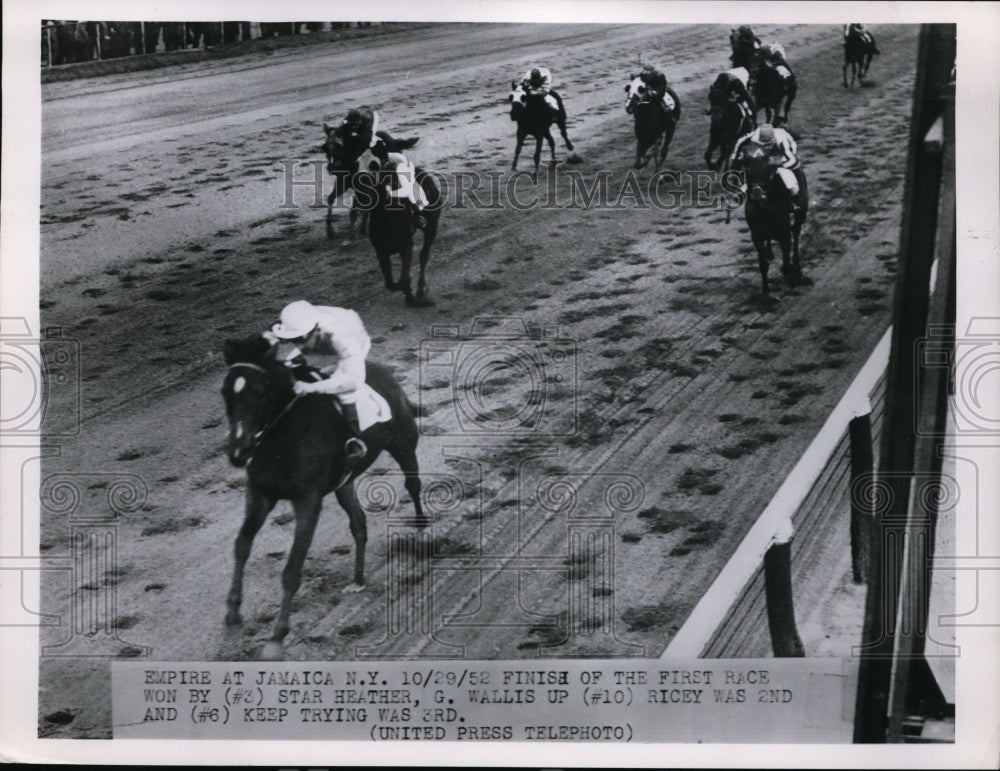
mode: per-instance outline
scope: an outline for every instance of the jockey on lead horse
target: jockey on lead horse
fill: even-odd
[[[781,126],[781,118],[775,118],[775,125],[763,124],[754,131],[741,138],[734,147],[732,158],[732,168],[740,168],[744,162],[744,153],[749,145],[755,145],[761,148],[768,159],[768,163],[773,167],[787,193],[792,205],[793,216],[797,214],[801,207],[798,203],[798,195],[803,178],[803,174],[797,154],[797,144],[789,132]]]
[[[343,413],[352,434],[345,443],[347,463],[355,463],[367,455],[367,447],[362,439],[356,403],[359,395],[358,390],[366,383],[366,358],[372,343],[359,315],[353,310],[329,306],[315,306],[306,301],[295,301],[282,309],[280,321],[263,335],[274,346],[278,346],[278,360],[292,367],[302,363],[302,353],[317,353],[323,355],[336,355],[338,359],[336,365],[320,370],[326,378],[315,382],[295,381],[295,395],[318,393],[335,396],[343,409]]]

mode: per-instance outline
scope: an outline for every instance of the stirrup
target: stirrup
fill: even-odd
[[[345,449],[348,463],[356,462],[366,456],[368,451],[367,447],[363,440],[357,437],[350,437],[345,443]]]

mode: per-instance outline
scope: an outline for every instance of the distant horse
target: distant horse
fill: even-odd
[[[799,236],[808,211],[808,196],[805,174],[800,168],[794,173],[799,184],[799,191],[796,198],[799,208],[795,215],[791,198],[763,149],[748,143],[741,152],[743,156],[741,164],[746,174],[747,192],[745,215],[753,243],[758,255],[758,263],[762,279],[762,292],[767,297],[769,293],[768,270],[770,261],[774,258],[771,241],[778,241],[782,252],[782,274],[787,277],[801,278],[801,269],[799,256]]]
[[[325,142],[316,149],[327,157],[327,170],[333,178],[334,187],[327,200],[326,230],[328,239],[334,236],[333,220],[333,207],[338,198],[354,187],[361,168],[360,159],[371,147],[375,138],[390,152],[400,152],[416,145],[420,138],[395,139],[387,132],[377,130],[377,114],[367,107],[349,111],[347,118],[337,126],[332,126],[324,122]],[[349,214],[349,222],[352,233],[361,214],[361,234],[365,229],[365,218],[355,199]]]
[[[790,108],[797,93],[797,84],[795,76],[790,71],[786,74],[781,73],[777,67],[764,62],[758,69],[754,95],[757,108],[765,111],[766,122],[772,123],[772,116],[782,116],[782,107],[784,103],[783,117],[787,121]]]
[[[669,146],[681,114],[681,107],[679,98],[674,90],[668,87],[666,101],[670,109],[665,108],[659,94],[652,92],[640,77],[633,77],[625,89],[628,96],[625,109],[627,113],[634,115],[634,129],[637,141],[635,166],[637,170],[648,164],[647,154],[651,149],[655,162],[655,166],[658,171],[667,157]]]
[[[546,102],[544,94],[535,92],[529,94],[518,82],[512,82],[512,91],[507,99],[511,104],[510,119],[517,123],[516,146],[511,170],[516,170],[518,159],[527,136],[533,136],[537,142],[534,156],[535,174],[537,173],[540,162],[543,139],[547,140],[550,148],[552,164],[555,164],[555,143],[549,128],[555,123],[558,127],[568,150],[572,152],[573,146],[567,135],[565,110],[561,100],[557,98],[559,109],[555,110]]]
[[[378,169],[358,173],[355,182],[355,204],[369,216],[368,231],[370,240],[382,271],[386,288],[393,291],[403,291],[407,305],[413,307],[428,307],[434,304],[429,295],[425,273],[431,247],[435,240],[441,214],[442,196],[439,188],[433,177],[420,167],[414,169],[415,184],[420,186],[428,203],[422,212],[426,225],[422,228],[423,241],[419,256],[419,272],[416,295],[413,294],[410,274],[414,247],[414,214],[411,203],[390,193],[399,186],[396,161],[384,148],[376,148],[381,158]],[[393,279],[392,257],[396,253],[402,259],[399,281]]]
[[[268,514],[279,500],[290,500],[295,510],[295,537],[282,575],[283,597],[272,635],[264,650],[264,658],[280,658],[289,623],[292,601],[300,585],[303,565],[314,534],[324,497],[332,491],[348,516],[355,547],[353,583],[344,590],[360,591],[365,583],[364,564],[367,535],[366,514],[357,501],[354,482],[385,450],[395,459],[405,474],[405,485],[416,511],[415,524],[424,528],[428,523],[421,506],[421,487],[416,452],[418,433],[410,402],[387,368],[371,361],[367,366],[367,383],[388,401],[392,414],[391,420],[373,425],[362,434],[369,453],[353,467],[346,467],[344,445],[350,430],[333,397],[316,393],[296,397],[293,391],[295,376],[290,368],[270,355],[270,345],[261,335],[247,340],[226,342],[223,354],[229,367],[222,389],[229,424],[228,457],[233,465],[247,469],[245,518],[235,542],[235,567],[227,601],[226,625],[241,624],[240,610],[244,569],[255,537]]]
[[[872,58],[878,52],[873,37],[851,24],[844,46],[843,87],[848,88],[847,73],[848,66],[851,67],[851,84],[853,88],[855,76],[863,86]]]

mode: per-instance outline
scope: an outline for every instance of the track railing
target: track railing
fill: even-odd
[[[884,335],[819,432],[671,642],[662,657],[679,658],[740,655],[727,644],[726,628],[735,617],[749,612],[749,606],[760,597],[756,580],[762,571],[767,615],[774,656],[804,656],[795,620],[793,593],[793,563],[792,544],[796,521],[809,520],[811,528],[821,516],[810,516],[808,508],[821,505],[810,495],[829,472],[849,455],[851,459],[850,483],[843,479],[844,488],[854,487],[858,480],[871,479],[872,437],[871,420],[873,396],[884,377],[889,355],[890,329]],[[871,513],[855,490],[843,489],[842,494],[851,493],[852,504],[851,543],[842,547],[851,549],[854,570],[862,569]]]

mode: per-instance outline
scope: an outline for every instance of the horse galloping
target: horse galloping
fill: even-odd
[[[797,210],[793,205],[792,198],[769,159],[765,150],[758,145],[748,143],[742,153],[741,164],[746,174],[747,192],[745,207],[745,216],[758,257],[758,264],[762,279],[762,292],[765,297],[769,295],[768,269],[773,256],[772,241],[778,242],[782,252],[782,275],[791,278],[802,277],[799,254],[799,236],[808,211],[808,197],[806,179],[801,167],[794,171],[799,188],[795,201],[798,205]]]
[[[640,77],[634,76],[625,88],[628,97],[625,108],[627,113],[634,116],[634,129],[637,142],[635,168],[640,169],[648,164],[647,154],[652,150],[652,155],[655,160],[656,171],[659,171],[668,154],[669,146],[681,114],[681,103],[675,91],[667,86],[666,96],[663,100],[658,93],[652,92]]]
[[[416,526],[427,526],[420,499],[421,485],[416,454],[418,432],[410,402],[387,368],[374,362],[367,365],[367,383],[386,400],[393,415],[390,420],[372,425],[362,433],[368,454],[351,467],[346,466],[344,444],[350,430],[333,397],[323,394],[294,395],[295,373],[272,355],[270,343],[260,335],[247,340],[226,342],[223,353],[229,369],[221,389],[229,422],[228,457],[233,465],[247,469],[245,517],[235,542],[235,564],[225,620],[228,626],[240,625],[243,575],[254,539],[266,517],[279,500],[290,500],[295,510],[295,536],[282,577],[283,597],[270,639],[263,651],[265,659],[281,658],[283,641],[288,632],[292,601],[300,585],[303,565],[318,521],[324,497],[332,491],[348,516],[355,547],[353,583],[344,590],[359,591],[364,587],[364,564],[367,535],[366,516],[357,499],[354,481],[386,450],[405,472],[405,486],[416,508]]]
[[[771,123],[774,116],[781,116],[787,121],[791,106],[797,93],[797,84],[795,76],[785,68],[785,72],[780,71],[783,65],[777,67],[765,62],[759,67],[757,77],[754,96],[757,108],[765,111],[766,122]],[[782,116],[782,104],[784,107]]]
[[[877,52],[877,47],[871,35],[859,29],[855,25],[851,25],[844,46],[843,87],[848,88],[847,71],[849,65],[851,69],[851,77],[850,86],[853,87],[856,78],[863,86],[872,58]]]
[[[420,167],[414,167],[412,184],[419,185],[427,204],[421,213],[425,221],[422,244],[419,254],[419,272],[416,295],[413,294],[410,274],[414,247],[415,213],[410,202],[399,195],[401,181],[398,175],[398,161],[384,151],[378,168],[359,173],[355,190],[355,201],[369,214],[368,233],[382,272],[387,290],[404,292],[406,305],[413,307],[428,307],[434,304],[430,298],[425,274],[431,248],[436,238],[443,203],[441,192],[433,176]],[[393,279],[392,257],[396,253],[401,260],[399,281]]]
[[[555,143],[550,130],[553,124],[557,125],[568,150],[573,152],[573,145],[568,136],[566,126],[566,114],[561,98],[550,91],[560,106],[555,111],[547,102],[543,93],[526,91],[522,85],[512,81],[512,90],[507,100],[511,103],[510,120],[517,123],[515,154],[510,169],[515,170],[525,140],[530,134],[536,141],[534,160],[535,174],[537,174],[540,163],[543,139],[548,141],[551,154],[551,162],[555,164]]]
[[[731,94],[729,84],[730,73],[721,73],[709,91],[709,111],[710,119],[709,142],[704,157],[709,170],[728,170],[731,156],[739,138],[753,129],[753,118]],[[718,160],[713,162],[713,157],[716,150],[721,151]]]
[[[378,130],[378,114],[373,110],[366,107],[349,111],[348,117],[337,126],[332,126],[324,122],[325,142],[315,149],[327,157],[327,170],[333,179],[333,189],[327,199],[326,230],[328,239],[334,237],[333,218],[333,207],[337,200],[349,190],[354,188],[361,170],[361,157],[376,143],[381,142],[389,152],[400,152],[416,145],[420,138],[395,139],[387,132]],[[366,214],[355,197],[349,212],[349,226],[352,235],[360,215],[360,233],[365,234]]]

